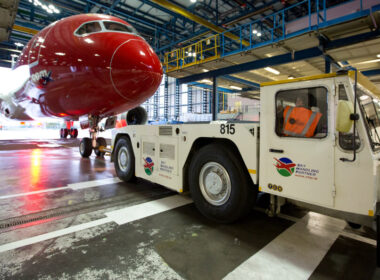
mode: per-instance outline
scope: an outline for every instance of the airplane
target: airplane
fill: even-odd
[[[274,166],[279,169],[284,169],[288,171],[290,175],[291,174],[294,172],[290,169],[293,168],[297,165],[293,163],[288,163],[288,164],[281,161],[275,158],[274,158],[277,162]]]
[[[22,121],[37,120],[41,118],[52,117],[64,119],[67,127],[60,130],[61,138],[65,138],[69,135],[75,139],[78,134],[78,130],[72,127],[72,122],[79,120],[81,128],[90,130],[90,137],[85,137],[80,141],[79,149],[82,157],[89,157],[93,150],[97,156],[103,156],[100,146],[107,147],[106,140],[101,137],[97,137],[100,129],[99,122],[106,117],[105,129],[113,128],[116,121],[116,115],[128,110],[126,120],[128,124],[144,124],[147,119],[147,113],[140,105],[155,93],[162,80],[163,70],[159,59],[152,48],[139,34],[134,27],[125,21],[113,16],[98,14],[80,14],[61,19],[47,26],[32,38],[24,48],[11,72],[10,78],[13,82],[5,88],[0,86],[0,113],[9,118]]]

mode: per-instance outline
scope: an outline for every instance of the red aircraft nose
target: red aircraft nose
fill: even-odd
[[[129,102],[132,108],[137,106],[154,94],[161,82],[163,72],[161,64],[157,56],[149,45],[143,40],[139,38],[130,39],[121,44],[115,51],[111,60],[111,81],[116,92],[122,97]]]

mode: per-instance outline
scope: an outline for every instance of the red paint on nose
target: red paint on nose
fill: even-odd
[[[149,45],[142,38],[137,38],[133,39],[130,39],[121,44],[114,53],[111,62],[111,78],[115,91],[130,104],[132,108],[137,106],[153,95],[159,86],[161,82],[163,72],[161,64],[157,56]]]

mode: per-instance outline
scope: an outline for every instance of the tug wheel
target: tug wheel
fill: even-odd
[[[133,152],[132,145],[129,139],[125,137],[121,137],[117,142],[115,147],[114,160],[114,164],[116,172],[118,177],[124,181],[127,182],[131,181],[135,179],[135,157]]]
[[[244,165],[227,146],[220,144],[210,144],[200,149],[194,156],[190,164],[189,180],[190,192],[196,206],[202,214],[211,219],[218,222],[227,223],[234,222],[246,214],[252,208],[257,195],[257,189],[252,183],[248,176],[242,169]]]

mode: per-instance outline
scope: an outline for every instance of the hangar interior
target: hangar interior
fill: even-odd
[[[127,184],[121,181],[108,157],[82,158],[78,155],[76,139],[40,140],[30,141],[18,140],[0,141],[0,185],[0,278],[9,279],[290,279],[380,279],[380,234],[374,220],[372,225],[362,226],[355,221],[333,218],[293,205],[283,207],[280,214],[270,210],[274,197],[259,194],[257,206],[247,217],[232,224],[214,223],[200,214],[190,199],[175,195],[173,191],[142,179]],[[327,77],[322,75],[357,68],[380,92],[380,1],[373,0],[133,0],[2,0],[0,4],[0,67],[12,68],[29,41],[43,29],[58,20],[80,14],[101,14],[115,16],[130,23],[158,55],[164,71],[163,78],[155,94],[143,103],[150,124],[203,123],[218,120],[258,122],[261,114],[260,93],[263,84],[272,85],[301,80],[306,76]],[[153,172],[152,162],[144,162],[148,169]],[[366,166],[376,174],[377,166]],[[354,154],[366,148],[353,148]],[[349,168],[359,165],[361,158]]]

